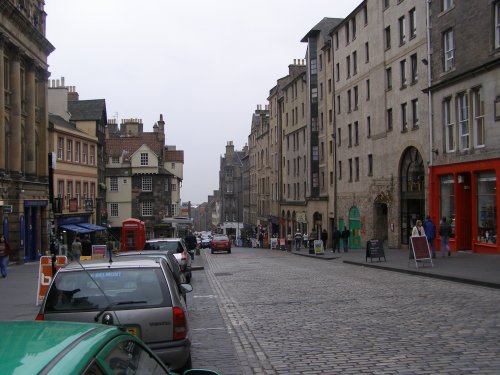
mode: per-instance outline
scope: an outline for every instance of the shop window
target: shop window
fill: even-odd
[[[446,217],[447,221],[451,224],[452,228],[452,232],[450,237],[454,237],[455,231],[455,224],[454,189],[454,178],[452,174],[446,175],[440,177],[440,217]]]
[[[479,242],[491,243],[496,244],[497,238],[497,222],[496,217],[497,217],[496,194],[496,176],[494,172],[477,173],[477,240]]]

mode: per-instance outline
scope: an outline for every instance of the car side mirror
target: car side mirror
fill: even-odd
[[[186,283],[182,283],[180,286],[183,291],[183,292],[188,293],[193,291],[193,288],[191,284]]]

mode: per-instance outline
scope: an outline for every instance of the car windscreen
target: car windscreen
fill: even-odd
[[[160,268],[118,268],[116,269],[83,270],[68,272],[59,272],[51,286],[48,292],[44,308],[45,312],[62,312],[92,310],[101,310],[112,304],[127,302],[131,303],[115,306],[115,310],[132,308],[161,307],[172,307],[172,302],[163,272]]]
[[[168,251],[173,251],[177,253],[182,252],[183,252],[183,250],[182,246],[179,241],[155,241],[153,242],[146,242],[145,247],[144,245],[144,250]]]
[[[216,241],[227,241],[229,240],[227,236],[215,236],[213,240]]]

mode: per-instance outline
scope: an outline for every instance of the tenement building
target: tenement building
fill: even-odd
[[[428,93],[432,99],[432,119],[429,140],[432,146],[429,156],[430,166],[430,193],[429,206],[431,215],[436,223],[445,216],[452,228],[450,247],[456,250],[471,250],[483,253],[500,253],[497,236],[500,215],[497,208],[499,204],[500,146],[500,1],[455,1],[430,2],[431,76]],[[437,245],[439,250],[440,242],[439,236]]]
[[[389,246],[398,247],[407,243],[416,220],[424,218],[426,211],[426,195],[429,189],[426,174],[429,152],[427,106],[427,96],[422,91],[427,85],[426,67],[421,61],[427,58],[425,2],[417,0],[392,1],[364,1],[331,32],[334,59],[335,109],[334,123],[336,138],[336,183],[330,194],[336,202],[338,217],[337,223],[340,228],[346,227],[351,231],[349,247],[354,248],[363,247],[367,239],[374,238],[387,241]]]
[[[36,259],[43,250],[48,248],[48,217],[49,207],[48,184],[48,130],[47,85],[49,76],[47,58],[54,48],[45,36],[46,16],[42,1],[29,0],[25,1],[3,0],[0,4],[0,88],[0,165],[0,212],[1,226],[0,233],[4,234],[13,250],[10,256],[12,261],[27,261]]]

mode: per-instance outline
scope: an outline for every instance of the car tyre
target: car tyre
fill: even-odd
[[[231,250],[228,250],[227,253],[230,254],[231,254]]]
[[[189,356],[186,362],[183,367],[179,370],[179,374],[180,372],[181,374],[188,370],[192,369],[192,361],[191,354],[189,354]]]

